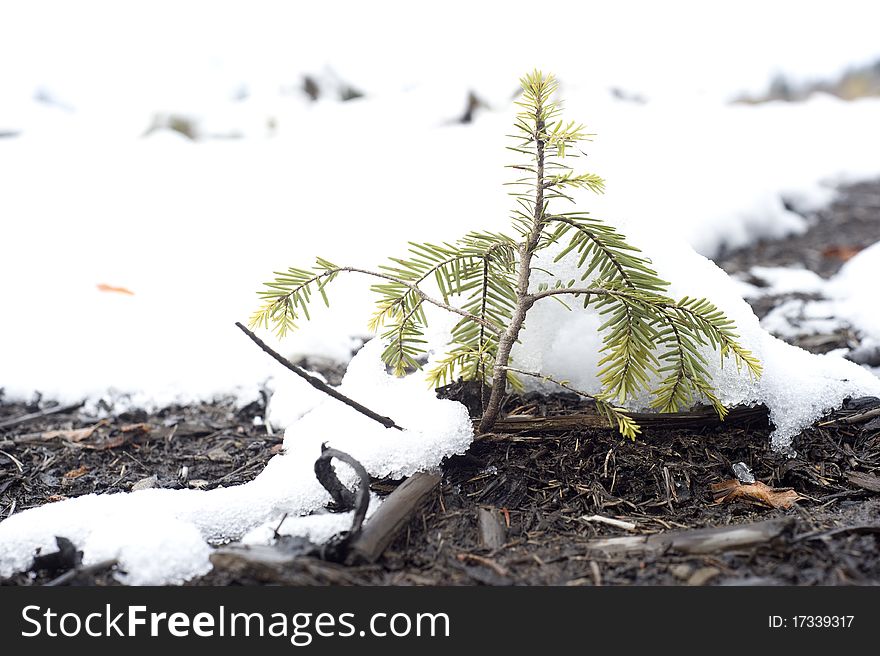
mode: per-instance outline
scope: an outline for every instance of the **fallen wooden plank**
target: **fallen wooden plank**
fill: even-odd
[[[350,564],[358,562],[376,562],[400,530],[412,517],[425,500],[440,485],[441,475],[419,472],[410,477],[390,494],[374,514],[364,525],[359,535],[350,543],[346,562]]]
[[[587,551],[602,551],[608,553],[649,552],[664,552],[669,550],[692,554],[706,554],[730,549],[750,547],[768,542],[780,535],[794,523],[794,518],[787,517],[757,522],[750,524],[666,532],[644,536],[628,536],[594,540],[587,543]]]
[[[757,423],[768,424],[768,409],[762,405],[751,407],[732,407],[723,423],[712,408],[690,412],[670,413],[631,413],[630,416],[643,428],[694,428],[736,425]],[[574,413],[563,415],[542,417],[536,416],[510,416],[499,419],[492,429],[493,433],[541,432],[545,433],[564,432],[583,428],[613,430],[604,416],[593,413]],[[474,424],[476,429],[479,423],[478,419]]]

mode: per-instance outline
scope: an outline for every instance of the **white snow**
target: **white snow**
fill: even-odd
[[[867,337],[876,341],[880,340],[880,304],[878,300],[877,285],[880,280],[880,242],[865,249],[846,262],[838,274],[829,281],[826,293],[835,300],[835,313],[850,324],[863,337]]]
[[[814,272],[807,269],[795,267],[769,267],[755,266],[750,269],[750,274],[762,282],[764,286],[750,290],[746,294],[746,298],[771,294],[779,295],[797,292],[806,294],[815,293],[821,293],[825,286],[825,280]]]
[[[876,301],[876,281],[880,279],[880,242],[865,249],[846,262],[838,273],[827,281],[804,269],[753,267],[750,271],[751,275],[767,283],[766,287],[749,286],[744,291],[745,298],[799,292],[819,297],[815,299],[791,298],[777,305],[761,322],[764,329],[776,335],[787,338],[818,334],[828,334],[843,329],[851,330],[865,348],[873,348],[873,344],[880,341],[880,306]]]
[[[757,318],[739,293],[740,289],[721,269],[683,244],[660,233],[646,230],[629,237],[631,242],[640,245],[662,277],[671,281],[670,296],[707,297],[736,322],[741,343],[755,354],[763,364],[764,373],[758,380],[739,370],[729,360],[723,367],[719,357],[705,350],[719,398],[726,405],[765,403],[770,410],[770,418],[775,426],[771,441],[778,450],[791,452],[791,440],[798,432],[849,397],[869,395],[880,396],[880,380],[868,371],[839,357],[814,355],[777,339],[760,326]],[[601,335],[596,332],[600,323],[595,314],[574,304],[572,311],[550,300],[543,300],[529,314],[523,338],[512,355],[519,368],[544,373],[569,382],[573,387],[592,393],[598,392],[597,366]],[[579,278],[571,256],[554,266],[549,255],[541,265],[563,280]],[[649,395],[631,400],[629,407],[638,409],[647,408]]]
[[[438,399],[422,380],[412,377],[401,380],[387,375],[380,360],[381,344],[374,340],[367,344],[352,361],[339,389],[394,419],[407,430],[389,429],[329,397],[285,431],[284,453],[274,457],[257,479],[244,485],[207,491],[153,489],[124,494],[88,495],[20,512],[0,523],[0,577],[28,568],[36,549],[55,551],[55,536],[65,536],[84,552],[83,561],[89,563],[118,558],[122,581],[136,586],[180,583],[210,570],[208,542],[219,543],[247,536],[247,542],[269,541],[283,514],[290,514],[282,525],[281,534],[301,535],[320,542],[350,525],[350,515],[312,515],[331,499],[315,478],[313,467],[323,444],[342,450],[357,458],[372,476],[400,478],[437,467],[444,457],[466,451],[473,434],[467,411],[458,403]],[[333,463],[342,482],[351,485],[355,480],[353,472],[344,464]]]

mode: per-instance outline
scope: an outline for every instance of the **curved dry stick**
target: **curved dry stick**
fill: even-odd
[[[330,494],[339,510],[349,510],[354,508],[354,514],[351,528],[344,539],[344,543],[348,543],[359,534],[369,505],[369,496],[371,477],[361,463],[349,454],[333,448],[327,448],[322,445],[322,453],[316,461],[314,468],[317,479]],[[359,477],[359,484],[354,494],[340,482],[331,463],[333,457],[349,465]]]

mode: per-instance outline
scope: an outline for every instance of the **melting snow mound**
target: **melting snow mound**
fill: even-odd
[[[350,526],[350,513],[332,515],[320,514],[331,497],[316,480],[313,467],[323,443],[347,452],[360,461],[371,475],[401,477],[436,468],[444,457],[465,452],[474,436],[466,408],[457,402],[438,399],[421,376],[397,379],[387,374],[380,359],[382,345],[376,339],[365,346],[353,359],[339,389],[382,415],[392,416],[405,430],[388,429],[327,396],[289,426],[285,434],[285,453],[275,456],[255,480],[244,485],[207,491],[154,489],[128,493],[83,496],[24,511],[0,522],[0,578],[28,568],[37,549],[45,553],[56,551],[55,536],[65,536],[83,551],[84,564],[117,558],[122,582],[133,585],[159,585],[180,583],[211,570],[209,542],[217,543],[245,537],[248,543],[271,540],[274,528],[285,513],[289,515],[280,533],[308,537],[317,543]],[[347,465],[334,463],[342,483],[352,484],[356,477]],[[371,503],[371,512],[378,505],[375,497]]]
[[[707,298],[736,322],[740,342],[761,360],[764,372],[759,379],[751,378],[746,371],[738,371],[731,359],[722,364],[719,356],[709,348],[704,350],[719,399],[727,406],[765,404],[775,427],[772,436],[772,447],[781,452],[793,455],[792,438],[827,412],[838,407],[847,397],[880,396],[880,380],[864,368],[834,355],[815,355],[777,339],[761,327],[751,308],[740,296],[741,286],[713,263],[680,241],[675,241],[657,230],[623,230],[630,243],[643,248],[661,278],[670,281],[669,295],[677,299],[686,296]],[[598,349],[602,346],[597,330],[601,322],[593,310],[585,311],[575,303],[571,311],[548,298],[534,306],[527,319],[527,328],[512,355],[518,367],[566,380],[574,387],[594,394],[601,389],[597,376]],[[563,280],[581,278],[570,256],[554,266],[551,254],[536,261],[536,266],[546,268]],[[631,410],[646,410],[650,396],[644,395],[627,404]],[[549,279],[545,277],[533,280],[534,285]]]

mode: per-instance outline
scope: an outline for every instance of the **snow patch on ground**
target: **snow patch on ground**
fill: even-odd
[[[398,379],[387,375],[380,360],[381,344],[374,339],[353,358],[340,389],[380,413],[391,415],[405,430],[387,429],[328,396],[285,431],[285,453],[274,457],[255,481],[239,486],[206,491],[153,489],[124,494],[88,495],[24,511],[0,522],[0,577],[27,569],[36,550],[55,551],[55,536],[65,536],[83,551],[86,564],[112,558],[118,558],[122,582],[134,585],[179,583],[210,570],[210,543],[218,543],[247,536],[249,542],[270,538],[282,515],[288,514],[280,533],[305,536],[317,542],[350,525],[351,515],[308,515],[320,511],[331,498],[316,480],[313,467],[323,444],[345,451],[359,460],[373,477],[400,477],[436,468],[444,457],[465,452],[472,440],[472,429],[466,408],[457,402],[437,399],[421,378],[413,377]],[[339,480],[352,485],[356,476],[346,465],[336,464]]]
[[[643,248],[661,277],[672,282],[668,293],[675,298],[686,296],[708,298],[736,322],[741,343],[755,354],[763,364],[764,374],[758,379],[738,370],[730,360],[722,363],[719,356],[707,347],[704,351],[719,399],[727,406],[765,403],[775,428],[772,438],[774,448],[790,452],[792,437],[826,412],[839,406],[845,398],[867,395],[880,396],[880,380],[859,366],[834,355],[815,355],[777,339],[761,327],[750,307],[740,296],[740,287],[712,262],[680,242],[671,240],[660,233],[645,231],[628,234],[630,242]],[[537,304],[528,316],[526,329],[513,354],[517,367],[550,375],[590,394],[601,390],[597,374],[601,335],[596,331],[600,323],[595,313],[573,303],[571,311],[549,298]],[[573,258],[569,256],[557,265],[552,265],[552,252],[535,265],[547,268],[563,280],[579,277]],[[650,398],[647,394],[628,403],[631,409],[646,409]],[[777,276],[780,281],[788,280],[787,274]],[[805,277],[799,272],[794,272],[794,277]]]
[[[880,340],[880,306],[877,302],[876,281],[880,279],[880,241],[862,251],[845,263],[838,273],[827,281],[813,273],[802,269],[754,267],[749,271],[751,275],[767,283],[765,287],[748,286],[745,290],[747,299],[768,295],[801,293],[819,296],[815,299],[789,298],[778,305],[765,316],[761,323],[765,330],[784,338],[794,338],[807,335],[828,334],[844,328],[852,330],[867,349]]]
[[[761,281],[764,286],[752,288],[746,294],[746,298],[768,295],[779,295],[793,293],[822,293],[826,282],[823,278],[814,272],[804,268],[786,267],[769,267],[755,266],[750,269],[750,274]]]

